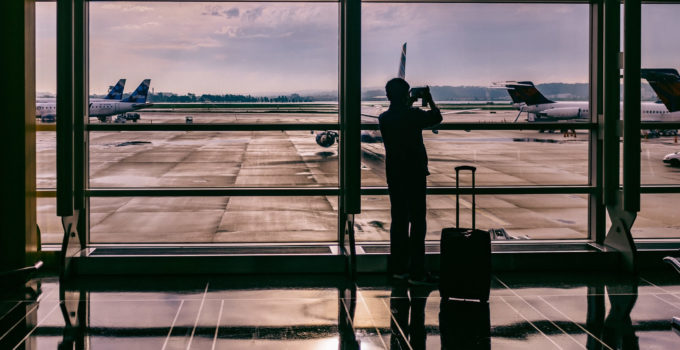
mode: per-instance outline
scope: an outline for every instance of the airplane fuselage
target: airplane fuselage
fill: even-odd
[[[589,103],[586,101],[571,101],[569,102],[559,102],[520,106],[521,110],[530,114],[528,121],[553,121],[583,119],[590,119]],[[644,122],[657,122],[675,120],[680,120],[680,112],[669,112],[667,108],[661,103],[647,102],[641,102],[641,120]]]
[[[134,111],[152,105],[148,103],[139,103],[115,101],[91,101],[89,108],[89,117],[102,117]],[[56,102],[40,102],[36,104],[36,117],[51,116],[56,116]]]

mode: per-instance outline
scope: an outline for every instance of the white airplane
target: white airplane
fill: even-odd
[[[139,114],[134,114],[128,117],[126,113],[151,106],[153,104],[146,102],[149,90],[150,79],[145,79],[130,96],[119,101],[107,99],[103,100],[91,100],[89,107],[89,116],[98,118],[101,121],[106,121],[107,117],[118,114],[127,119],[134,120],[139,119]],[[42,102],[36,103],[36,116],[40,117],[43,122],[54,122],[56,119],[56,100],[49,102]]]
[[[115,85],[110,87],[109,91],[104,98],[90,98],[90,101],[102,101],[121,100],[123,95],[124,87],[127,79],[120,79]],[[38,103],[45,103],[57,101],[55,97],[44,97],[42,98],[37,98],[36,101]]]
[[[361,106],[361,117],[371,118],[369,119],[369,123],[376,123],[380,114],[386,110],[386,107],[381,105],[374,105],[372,106]],[[336,131],[328,130],[316,134],[316,141],[318,145],[326,148],[332,146],[336,141],[339,135]],[[379,130],[362,130],[360,138],[361,142],[368,143],[382,142],[382,137]],[[405,79],[406,51],[407,47],[407,43],[404,43],[402,47],[398,72],[397,77]],[[469,109],[465,110],[442,111],[442,115],[447,114],[467,113],[472,110],[478,110],[476,109]],[[436,127],[431,129],[433,133],[438,134]]]
[[[551,122],[567,120],[585,121],[590,118],[589,101],[561,101],[557,102],[548,99],[537,89],[531,81],[520,81],[518,82],[508,82],[500,83],[500,85],[506,88],[513,102],[513,105],[520,111],[514,121],[517,121],[523,112],[527,112],[527,121],[532,122]],[[669,111],[663,104],[654,102],[641,102],[641,121],[650,122],[668,121],[670,116]]]

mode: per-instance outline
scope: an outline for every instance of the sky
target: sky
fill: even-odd
[[[120,78],[127,78],[126,93],[146,78],[152,78],[151,85],[155,92],[269,95],[336,91],[338,83],[338,3],[263,3],[91,2],[90,7],[90,87],[92,93],[102,94]],[[554,82],[588,83],[588,4],[560,4],[364,3],[362,9],[362,88],[381,88],[387,80],[397,75],[401,44],[408,41],[406,77],[411,84],[489,86],[494,82],[509,80],[531,80],[538,84]],[[680,68],[680,42],[668,39],[668,33],[679,33],[680,5],[643,5],[642,66]],[[36,5],[37,91],[53,93],[56,89],[56,5],[41,2]]]

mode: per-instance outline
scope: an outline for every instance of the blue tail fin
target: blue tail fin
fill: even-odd
[[[404,43],[402,47],[400,62],[398,73],[398,77],[402,79],[405,79],[405,75],[406,55],[407,43]]]
[[[680,75],[676,69],[666,68],[659,68],[657,69],[641,69],[641,76],[646,79],[659,98],[664,104],[670,112],[680,111]]]
[[[126,83],[126,79],[121,79],[115,84],[117,85],[113,86],[104,99],[109,100],[121,100],[123,95],[125,83]]]
[[[131,95],[126,98],[122,100],[122,102],[141,103],[146,103],[147,98],[149,90],[150,83],[150,79],[145,79],[136,89]]]

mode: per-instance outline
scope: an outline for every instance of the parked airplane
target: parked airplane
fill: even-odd
[[[332,146],[337,140],[339,135],[336,131],[328,130],[316,134],[316,141],[319,146],[326,147]],[[383,106],[375,105],[373,106],[362,106],[361,111],[361,117],[371,118],[369,123],[377,123],[378,116],[387,109]],[[362,130],[360,138],[361,142],[367,143],[382,142],[382,137],[379,130]],[[407,43],[404,43],[402,47],[397,77],[405,79],[406,52],[407,48]],[[452,114],[469,112],[470,110],[443,111],[442,114]],[[438,133],[436,128],[432,128],[433,133]]]
[[[656,68],[652,69],[642,69],[641,74],[642,78],[646,79],[659,98],[666,108],[667,110],[668,117],[676,118],[680,119],[680,75],[676,69],[666,68]]]
[[[568,120],[588,120],[590,116],[588,101],[553,101],[545,97],[534,85],[531,81],[518,81],[501,83],[507,90],[512,100],[515,107],[519,109],[519,113],[515,119],[516,122],[524,111],[527,113],[527,121],[532,122],[550,122]],[[652,102],[641,102],[641,115],[642,121],[662,121],[667,120],[669,114],[668,110],[663,104]]]
[[[123,95],[124,87],[127,79],[120,79],[115,85],[111,87],[107,95],[103,98],[90,98],[90,101],[115,100],[121,100]],[[44,103],[57,101],[55,97],[47,97],[45,98],[37,98],[36,103]]]
[[[89,105],[89,116],[98,118],[101,121],[107,121],[107,118],[113,115],[119,115],[122,119],[135,121],[139,119],[139,114],[135,113],[127,113],[133,111],[151,106],[152,104],[146,102],[150,83],[150,79],[145,79],[130,96],[119,101],[113,100],[92,100]],[[51,102],[36,103],[36,115],[44,122],[54,122],[56,119],[56,101]]]

